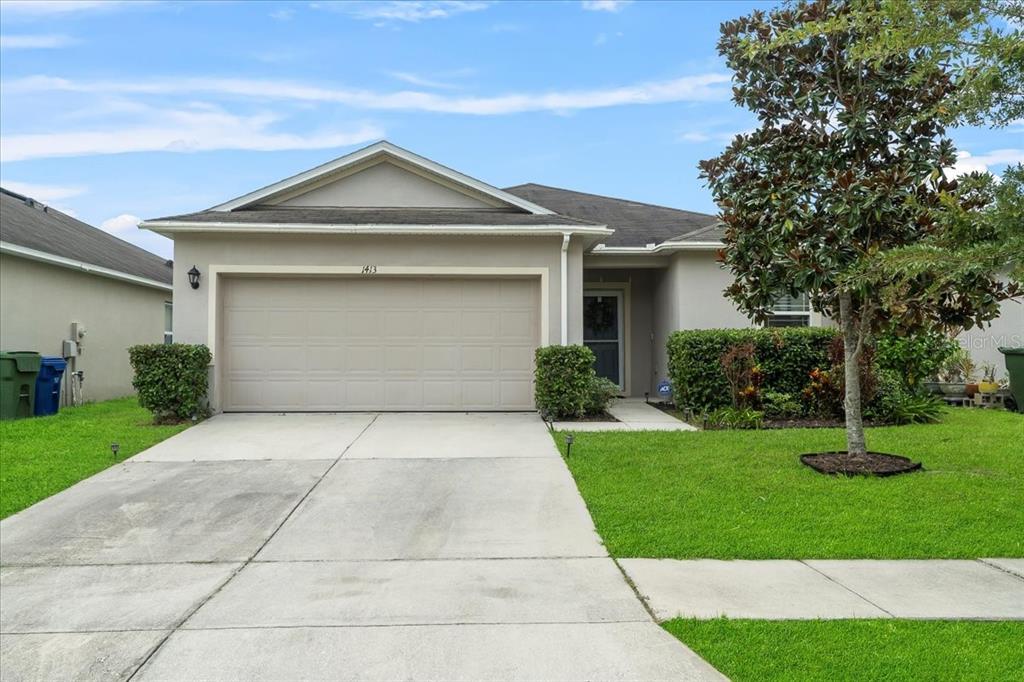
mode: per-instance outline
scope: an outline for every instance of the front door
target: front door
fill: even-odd
[[[584,345],[591,349],[595,356],[595,368],[597,375],[609,379],[623,390],[625,386],[624,351],[624,311],[623,292],[619,290],[586,290],[584,294],[583,335]]]

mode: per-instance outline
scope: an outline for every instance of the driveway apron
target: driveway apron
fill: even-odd
[[[220,415],[0,523],[0,678],[5,679],[450,679],[722,679],[716,671],[655,624],[601,544],[570,475],[541,422],[530,414]]]

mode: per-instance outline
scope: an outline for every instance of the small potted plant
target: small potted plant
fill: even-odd
[[[962,396],[968,394],[968,384],[972,383],[975,367],[968,353],[962,348],[958,348],[947,361],[939,372],[939,379],[938,386],[942,393],[948,396]],[[971,387],[976,391],[978,386]]]
[[[990,363],[984,363],[981,365],[982,379],[978,385],[978,390],[982,393],[988,394],[997,392],[1000,386],[996,379],[996,369],[994,364]]]

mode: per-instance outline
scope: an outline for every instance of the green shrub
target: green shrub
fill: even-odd
[[[673,332],[668,341],[669,371],[675,401],[678,406],[696,409],[713,409],[731,404],[730,388],[722,369],[720,358],[732,347],[749,342],[754,344],[754,352],[761,377],[760,390],[797,395],[807,386],[810,372],[816,368],[830,367],[829,345],[837,335],[836,330],[828,328],[750,328],[740,329],[688,330]]]
[[[917,423],[932,423],[941,421],[944,405],[942,401],[921,393],[916,387],[911,387],[905,384],[903,372],[881,369],[878,373],[878,388],[875,398],[865,411],[866,416],[877,421],[897,425]]]
[[[945,407],[942,401],[931,396],[907,393],[896,393],[880,397],[877,411],[879,418],[887,423],[898,425],[920,423],[936,423],[940,421]]]
[[[620,391],[619,386],[607,378],[603,377],[594,376],[591,381],[588,393],[587,403],[584,410],[587,415],[599,415],[605,412],[608,407],[618,395]]]
[[[535,354],[535,401],[537,409],[547,418],[553,419],[576,418],[583,416],[591,400],[595,372],[593,368],[595,358],[590,348],[580,345],[538,347]]]
[[[895,372],[901,377],[902,383],[918,392],[922,390],[921,383],[937,375],[958,350],[959,346],[956,341],[939,332],[933,332],[901,337],[891,333],[880,334],[875,342],[875,359],[879,370]]]
[[[801,416],[803,412],[803,407],[798,399],[792,394],[769,391],[762,394],[761,398],[762,410],[768,418],[785,419],[792,418]]]
[[[132,346],[128,349],[130,362],[134,371],[133,385],[137,391],[140,405],[153,413],[155,423],[166,423],[205,415],[206,409],[203,404],[208,390],[208,368],[212,355],[207,345],[177,344],[153,344]]]
[[[713,411],[706,415],[704,419],[705,428],[714,429],[760,429],[763,425],[764,413],[750,408],[739,408],[731,406],[726,406]]]

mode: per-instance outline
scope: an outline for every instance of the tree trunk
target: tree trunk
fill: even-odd
[[[853,313],[852,295],[847,290],[839,294],[840,316],[844,345],[844,381],[845,389],[844,406],[848,453],[853,456],[866,454],[866,447],[863,422],[859,365],[859,358],[861,350],[860,337],[861,332],[858,328],[858,322]]]

